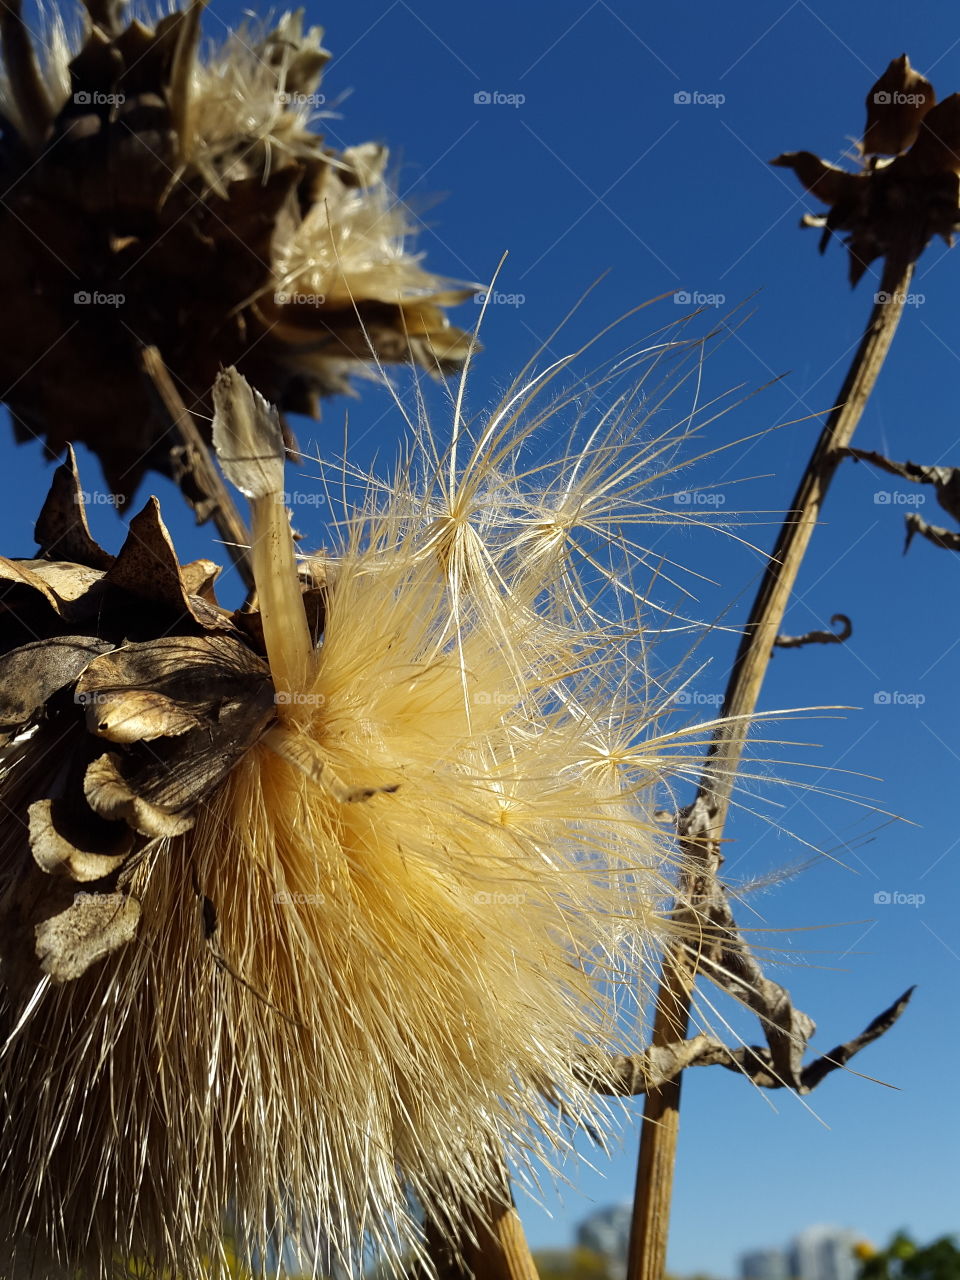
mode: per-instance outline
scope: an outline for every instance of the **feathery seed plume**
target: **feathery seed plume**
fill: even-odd
[[[277,413],[230,368],[216,381],[214,438],[227,474],[252,500],[259,613],[228,613],[213,597],[214,565],[179,565],[153,499],[135,519],[119,556],[108,555],[89,535],[72,457],[58,471],[37,527],[37,559],[0,562],[0,727],[5,735],[0,790],[8,820],[0,840],[0,1220],[6,1253],[41,1276],[60,1266],[97,1278],[131,1257],[160,1274],[228,1274],[223,1222],[253,1257],[286,1239],[318,1261],[333,1255],[357,1273],[365,1239],[390,1259],[423,1246],[415,1205],[440,1222],[503,1192],[497,1150],[524,1167],[568,1149],[566,1123],[604,1124],[596,1091],[612,1050],[630,1049],[630,1003],[644,995],[646,960],[665,933],[671,850],[654,814],[699,731],[660,731],[658,701],[643,684],[642,524],[666,520],[643,490],[675,440],[649,431],[648,417],[664,395],[614,394],[585,440],[536,458],[537,432],[576,397],[544,401],[564,362],[514,387],[492,414],[470,427],[457,414],[448,446],[422,425],[392,481],[372,481],[329,530],[333,544],[298,574],[283,487]],[[672,346],[663,342],[642,356],[655,370]]]

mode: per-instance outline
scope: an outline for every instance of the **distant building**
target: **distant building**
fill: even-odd
[[[797,1280],[855,1280],[860,1266],[854,1254],[854,1248],[860,1238],[856,1233],[848,1229],[826,1226],[812,1226],[796,1236],[788,1249],[789,1274]]]
[[[781,1249],[767,1248],[752,1251],[741,1256],[740,1263],[740,1280],[790,1280],[791,1275],[785,1251]]]
[[[632,1212],[631,1205],[618,1205],[599,1210],[578,1225],[576,1233],[577,1245],[604,1256],[612,1280],[625,1276]]]

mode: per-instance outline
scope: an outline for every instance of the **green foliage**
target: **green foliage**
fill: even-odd
[[[960,1280],[960,1251],[955,1236],[944,1236],[924,1246],[918,1246],[906,1232],[900,1231],[894,1235],[888,1246],[882,1251],[872,1252],[865,1250],[859,1251],[862,1259],[858,1280]]]

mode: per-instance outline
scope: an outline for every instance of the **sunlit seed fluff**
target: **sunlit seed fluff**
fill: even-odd
[[[33,1152],[20,1225],[56,1253],[78,1257],[77,1243],[197,1274],[204,1257],[216,1273],[220,1227],[229,1218],[244,1246],[258,1252],[285,1238],[322,1269],[331,1252],[356,1272],[365,1237],[390,1259],[422,1244],[414,1203],[448,1223],[499,1185],[490,1153],[502,1148],[522,1168],[567,1150],[569,1121],[603,1122],[602,1104],[587,1086],[609,1050],[631,1047],[628,1012],[645,987],[645,960],[665,929],[661,913],[670,878],[668,850],[652,819],[658,792],[668,781],[683,739],[657,736],[642,672],[642,612],[633,582],[642,553],[629,526],[654,518],[636,486],[669,442],[645,439],[644,414],[634,395],[614,397],[586,461],[571,448],[535,458],[536,429],[552,417],[528,412],[534,383],[471,433],[458,422],[449,448],[422,427],[392,483],[371,480],[315,569],[327,578],[326,622],[316,647],[305,628],[282,485],[277,419],[231,370],[218,383],[215,438],[226,472],[251,498],[255,536],[252,550],[278,717],[197,813],[192,831],[163,842],[134,877],[143,913],[137,937],[80,985],[42,986],[22,1033],[33,1047],[33,1077],[7,1081],[9,1100],[34,1106]],[[215,962],[199,921],[198,894],[216,911]],[[578,484],[586,523],[555,514]]]

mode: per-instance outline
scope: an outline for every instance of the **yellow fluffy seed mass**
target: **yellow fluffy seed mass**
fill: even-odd
[[[447,450],[422,429],[392,483],[374,482],[342,518],[338,543],[313,563],[328,585],[324,633],[298,668],[295,627],[274,626],[277,610],[300,605],[295,575],[284,575],[290,524],[274,493],[254,497],[255,563],[277,699],[277,721],[199,811],[192,831],[165,841],[136,875],[143,916],[136,940],[75,983],[41,989],[30,1013],[29,1041],[8,1046],[7,1104],[34,1107],[36,1147],[25,1159],[23,1223],[56,1253],[137,1256],[195,1273],[200,1257],[214,1258],[224,1217],[254,1253],[291,1239],[321,1268],[332,1254],[356,1270],[365,1238],[395,1258],[422,1240],[415,1205],[445,1221],[491,1192],[498,1148],[522,1165],[566,1148],[557,1104],[567,1120],[597,1122],[603,1106],[585,1082],[612,1049],[632,1048],[619,996],[644,990],[644,960],[663,935],[669,852],[652,815],[684,736],[660,736],[642,670],[637,527],[658,517],[640,487],[660,466],[670,441],[650,438],[635,393],[609,397],[594,433],[552,455],[535,444],[557,407],[530,412],[538,381],[516,390],[473,435],[459,425]],[[197,902],[205,898],[214,917],[203,934]]]

